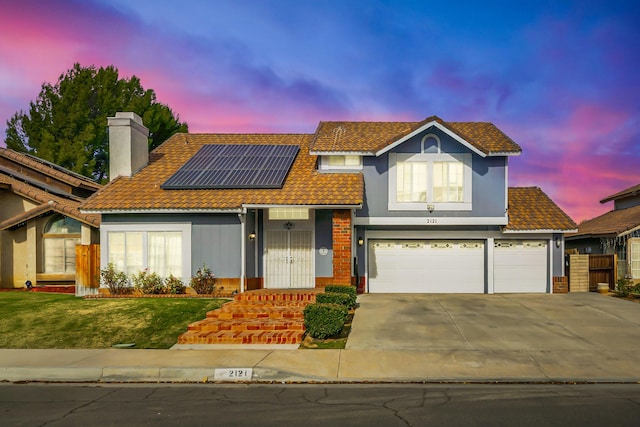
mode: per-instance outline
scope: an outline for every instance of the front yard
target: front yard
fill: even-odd
[[[0,292],[0,348],[107,348],[117,344],[126,344],[135,343],[135,348],[165,349],[175,344],[179,335],[186,331],[189,323],[203,319],[207,312],[218,308],[228,300],[222,299],[182,299],[162,298],[82,299],[75,296],[29,292]]]

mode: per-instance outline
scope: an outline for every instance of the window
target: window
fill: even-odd
[[[470,154],[437,154],[427,153],[411,154],[391,153],[389,157],[389,210],[427,210],[429,207],[442,210],[471,210],[471,163],[472,159]]]
[[[174,223],[164,224],[120,224],[116,223],[108,224],[103,223],[101,227],[101,238],[107,247],[103,252],[101,264],[113,263],[116,269],[124,272],[130,277],[146,269],[163,277],[173,275],[184,280],[189,277],[191,264],[191,224],[178,224]]]
[[[628,240],[628,261],[629,265],[630,273],[633,279],[640,279],[640,238],[632,238]]]
[[[361,162],[361,157],[357,155],[332,155],[328,156],[329,160],[329,166],[360,166]]]
[[[401,203],[408,202],[426,202],[427,198],[427,164],[423,162],[398,162],[397,167],[397,187],[396,200]]]
[[[433,202],[463,202],[463,193],[464,185],[463,162],[434,162],[433,165],[434,170],[433,175],[433,189],[434,193]]]
[[[362,169],[362,156],[358,155],[325,155],[321,157],[319,166],[321,170],[347,170]]]
[[[75,246],[80,243],[81,233],[81,225],[77,220],[60,215],[56,215],[46,224],[43,232],[44,268],[44,273],[75,273]]]
[[[268,220],[309,220],[309,208],[304,208],[288,207],[286,208],[270,208],[268,211]]]

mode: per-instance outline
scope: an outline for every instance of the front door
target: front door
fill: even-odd
[[[266,230],[265,279],[265,288],[315,288],[313,264],[312,230],[281,229]]]

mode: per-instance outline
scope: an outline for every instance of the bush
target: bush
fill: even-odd
[[[316,303],[322,303],[335,304],[342,305],[348,308],[351,300],[350,295],[344,293],[328,292],[320,293],[316,295]]]
[[[345,304],[350,310],[356,307],[357,290],[354,286],[350,286],[329,285],[325,287],[325,293],[339,293],[344,294],[349,296],[349,301]]]
[[[181,279],[177,278],[171,275],[165,279],[164,288],[164,293],[171,294],[184,294],[186,289],[184,284]]]
[[[132,289],[129,281],[124,272],[117,271],[113,263],[109,263],[106,268],[100,270],[100,282],[108,288],[111,294],[116,295],[129,294]]]
[[[135,289],[139,290],[144,294],[164,294],[164,284],[162,279],[156,272],[149,273],[147,269],[143,270],[145,271],[140,271],[138,274],[133,276],[133,280]]]
[[[205,265],[204,265],[191,277],[190,282],[190,286],[195,290],[197,294],[213,294],[215,287],[216,281],[214,273]]]
[[[617,281],[616,290],[617,295],[622,297],[626,297],[634,290],[632,285],[632,281],[630,279],[626,278],[621,278]]]
[[[321,339],[336,335],[342,330],[347,319],[348,311],[344,305],[330,304],[315,303],[307,305],[304,311],[304,324],[309,335],[314,338]]]

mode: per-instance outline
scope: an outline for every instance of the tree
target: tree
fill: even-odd
[[[14,114],[7,122],[5,143],[9,149],[29,153],[99,181],[104,181],[108,176],[108,140],[107,117],[113,117],[117,111],[131,111],[141,116],[145,125],[150,130],[149,143],[150,150],[156,147],[175,132],[188,132],[188,124],[179,122],[179,117],[167,106],[156,101],[156,94],[152,89],[145,90],[136,76],[129,78],[119,78],[118,69],[113,66],[98,69],[94,66],[82,67],[77,63],[69,70],[60,76],[55,86],[45,82],[35,102],[31,101],[28,113],[21,111]]]

